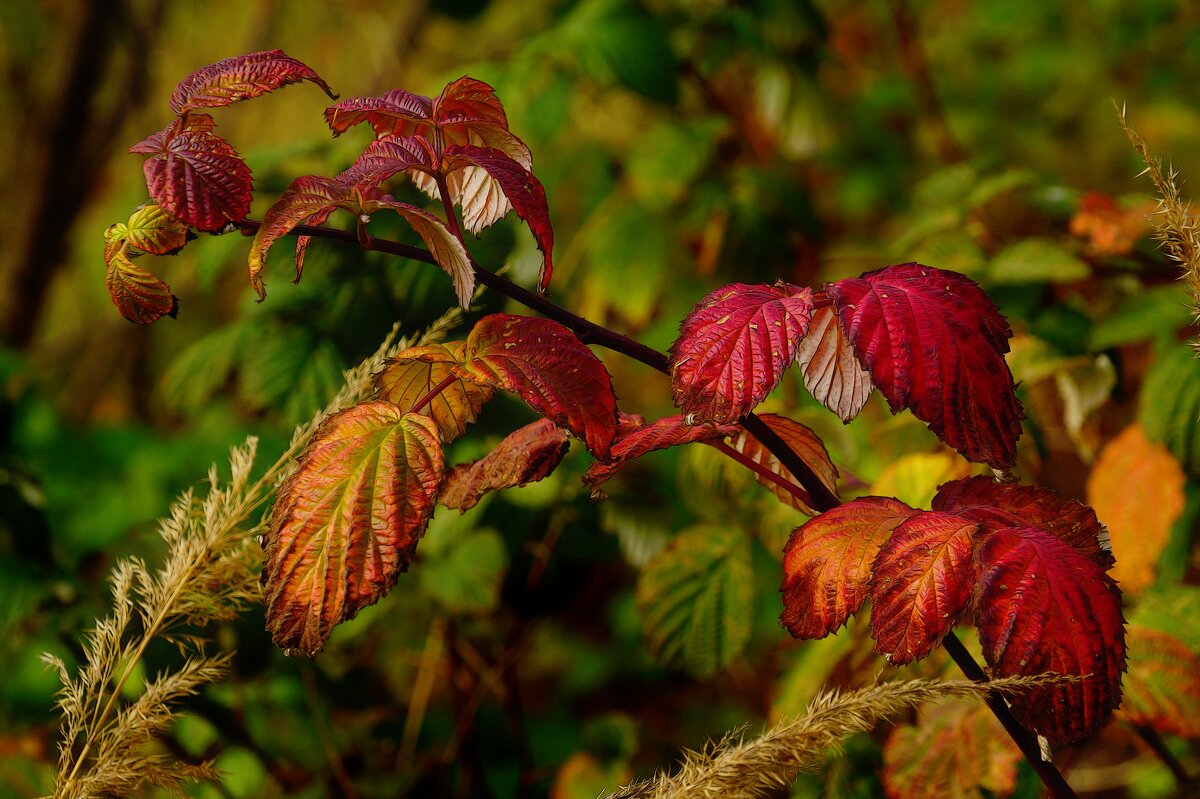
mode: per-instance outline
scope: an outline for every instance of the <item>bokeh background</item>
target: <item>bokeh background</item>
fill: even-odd
[[[106,607],[106,576],[118,557],[161,557],[155,519],[249,433],[260,436],[267,463],[340,385],[342,371],[371,353],[395,321],[415,333],[454,302],[441,271],[325,242],[312,246],[301,284],[292,286],[286,247],[275,248],[267,302],[256,305],[245,274],[246,239],[202,236],[175,257],[148,260],[181,299],[180,316],[143,329],[122,320],[105,293],[102,232],[146,199],[139,158],[125,150],[169,121],[169,91],[186,73],[226,56],[276,47],[309,64],[345,98],[403,88],[430,96],[464,73],[494,85],[547,190],[556,237],[555,301],[663,350],[696,300],[725,281],[818,283],[911,259],[970,274],[995,298],[1016,329],[1011,363],[1030,417],[1021,445],[1021,476],[1105,508],[1134,620],[1200,646],[1194,535],[1200,503],[1200,375],[1183,340],[1195,334],[1175,267],[1156,251],[1145,218],[1151,192],[1112,107],[1127,104],[1130,122],[1188,178],[1200,173],[1200,5],[1166,0],[1069,0],[1024,4],[992,0],[542,0],[93,2],[4,0],[0,14],[0,479],[0,797],[47,792],[56,748],[55,678],[37,659],[44,650],[77,663],[82,633]],[[439,511],[411,571],[384,601],[341,629],[315,662],[286,659],[272,648],[258,610],[212,632],[215,646],[239,651],[230,680],[189,702],[183,719],[161,746],[190,762],[214,758],[228,776],[196,796],[591,796],[672,762],[679,748],[800,711],[821,686],[849,688],[881,678],[940,675],[947,666],[936,657],[910,670],[888,669],[858,627],[813,645],[793,641],[777,626],[780,548],[803,518],[703,446],[653,455],[608,485],[609,501],[594,505],[578,480],[589,460],[578,446],[550,480],[493,497],[466,516]],[[674,535],[703,528],[746,539],[754,581],[742,594],[744,638],[717,671],[686,657],[663,664],[648,649],[635,596],[641,571]],[[970,467],[907,415],[892,418],[878,397],[849,428],[820,408],[791,377],[768,402],[821,433],[843,473],[844,492],[891,493],[915,504]],[[257,218],[295,175],[337,173],[367,142],[364,129],[331,140],[321,116],[326,96],[307,84],[216,112],[221,132],[243,152],[255,173]],[[1060,755],[1074,785],[1095,796],[1168,796],[1179,786],[1128,724],[1114,723],[1095,742]],[[795,796],[878,796],[903,768],[894,755],[900,723],[851,740],[820,775],[798,781]],[[531,285],[539,262],[531,238],[514,217],[486,232],[472,249],[476,259]],[[651,417],[671,412],[667,383],[645,367],[605,354],[625,410]],[[532,415],[499,399],[451,457],[474,458]],[[1037,795],[1036,780],[1020,765],[992,794]],[[1185,728],[1163,744],[1200,774]],[[147,673],[172,663],[168,648],[150,653]],[[506,309],[502,298],[484,296],[482,311]],[[406,236],[380,219],[377,235]]]

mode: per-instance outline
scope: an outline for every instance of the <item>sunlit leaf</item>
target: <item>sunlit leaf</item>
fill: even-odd
[[[516,393],[532,407],[582,440],[597,458],[607,461],[617,429],[616,399],[608,372],[596,356],[567,328],[551,320],[494,313],[478,321],[468,337],[462,363],[452,367],[456,374],[474,382]]]
[[[443,459],[436,426],[428,417],[406,413],[390,403],[379,401],[357,405],[326,420],[303,453],[296,473],[281,487],[265,544],[264,582],[267,605],[267,625],[276,644],[285,649],[297,648],[312,655],[324,646],[333,627],[382,598],[407,567],[434,506],[443,476]]]
[[[105,234],[106,246],[112,246],[124,241],[130,247],[145,252],[157,255],[173,254],[183,247],[187,241],[188,232],[186,227],[157,204],[150,203],[136,210],[126,223],[117,223],[109,227]]]
[[[948,481],[967,477],[971,471],[971,465],[956,454],[945,450],[932,452],[920,452],[905,454],[889,462],[871,484],[870,493],[877,495],[894,497],[914,507],[928,506],[939,486]]]
[[[979,522],[986,533],[1007,527],[1035,527],[1057,537],[1093,561],[1102,569],[1107,570],[1113,563],[1111,552],[1107,549],[1108,537],[1094,510],[1076,501],[1064,499],[1051,490],[1033,486],[998,482],[986,476],[976,476],[950,482],[940,486],[931,506],[932,510],[956,514]]]
[[[870,591],[872,635],[876,642],[876,650],[894,664],[905,664],[923,658],[942,641],[968,606],[975,583],[976,569],[972,560],[973,546],[978,524],[968,519],[940,512],[921,512],[903,521],[881,548],[875,562]]]
[[[203,114],[190,114],[174,121],[162,130],[130,148],[130,152],[148,155],[143,167],[149,193],[152,199],[170,214],[185,224],[203,231],[217,231],[230,221],[238,221],[245,217],[250,207],[252,187],[251,171],[239,154],[226,140],[212,132],[212,118]]]
[[[636,598],[651,649],[657,659],[667,665],[685,667],[697,675],[706,676],[722,670],[742,651],[750,637],[753,605],[753,574],[748,543],[742,532],[733,528],[701,526],[686,531],[675,538],[647,564],[639,579]]]
[[[137,324],[150,324],[165,315],[175,317],[178,311],[178,300],[165,282],[137,266],[129,257],[124,244],[120,244],[107,253],[107,268],[106,283],[111,299],[125,318]]]
[[[1036,688],[1010,700],[1017,717],[1057,745],[1078,741],[1101,728],[1121,699],[1121,675],[1126,666],[1125,635],[1120,592],[1101,567],[1059,538],[1041,530],[1029,527],[1000,529],[986,535],[975,551],[979,570],[976,621],[985,659],[995,677],[1033,675],[1049,672],[1081,679]]]
[[[921,707],[916,724],[901,724],[892,731],[883,748],[883,779],[888,799],[926,799],[931,796],[946,799],[1001,799],[1012,794],[1016,786],[1018,764],[1023,756],[986,705],[977,702],[951,701]]]
[[[1193,739],[1200,738],[1200,656],[1176,636],[1132,623],[1128,631],[1129,671],[1124,680],[1124,699],[1119,714],[1131,723],[1150,727],[1160,733],[1177,735]]]
[[[1134,423],[1104,446],[1088,477],[1087,496],[1099,519],[1107,526],[1116,563],[1111,572],[1126,594],[1136,595],[1154,582],[1158,559],[1169,540],[1172,527],[1183,511],[1185,502],[1184,489],[1186,477],[1175,458],[1162,446],[1148,441],[1140,425]]]
[[[809,428],[786,417],[776,414],[761,414],[760,419],[776,433],[811,469],[816,476],[836,498],[838,471],[832,463],[821,439]],[[742,430],[731,442],[732,447],[790,484],[802,489],[802,495],[807,495],[799,481],[774,455],[747,431]],[[769,489],[783,502],[810,516],[817,512],[797,494],[756,473],[756,480]]]
[[[594,487],[608,480],[626,463],[650,452],[684,444],[712,440],[738,434],[740,428],[735,425],[715,425],[711,423],[688,425],[684,416],[676,415],[658,419],[648,424],[640,424],[620,431],[611,451],[611,463],[594,462],[582,479],[587,484]]]
[[[906,407],[927,424],[941,439],[973,461],[986,463],[996,468],[1010,468],[1015,462],[1022,412],[1004,356],[1012,330],[993,304],[974,282],[959,274],[911,263],[889,267],[827,285],[826,292],[832,298],[847,337],[853,342],[857,357],[870,371],[874,385],[885,395],[893,414]]]
[[[464,511],[476,505],[485,493],[514,486],[522,486],[545,478],[558,466],[569,447],[566,432],[548,419],[541,419],[512,432],[484,457],[472,463],[454,467],[447,476],[439,502],[447,507]]]
[[[528,226],[543,256],[539,288],[546,290],[552,274],[552,254],[554,237],[545,192],[541,184],[527,167],[498,149],[468,145],[454,145],[446,149],[445,158],[448,172],[459,174],[455,199],[462,209],[464,225],[475,233],[506,214],[510,206]]]
[[[679,336],[670,349],[670,371],[675,405],[688,415],[695,414],[699,420],[726,423],[735,421],[755,408],[779,382],[786,368],[795,358],[799,343],[808,328],[812,305],[812,290],[780,282],[772,286],[734,283],[716,290],[705,297],[682,322]]]
[[[407,411],[436,387],[454,375],[450,365],[461,362],[465,342],[455,341],[405,349],[386,362],[384,369],[374,378],[380,397]],[[420,413],[432,417],[437,425],[443,441],[447,443],[457,438],[477,419],[480,409],[493,396],[493,389],[461,378],[456,378],[433,398]]]
[[[863,497],[827,511],[794,530],[785,549],[784,563],[782,624],[794,637],[802,639],[822,638],[834,632],[861,608],[868,595],[873,565],[880,549],[895,528],[918,511],[895,499],[883,497]]]
[[[796,352],[796,361],[802,373],[805,386],[814,397],[846,422],[856,417],[868,400],[873,387],[870,375],[857,360],[853,347],[845,336],[834,308],[827,307],[815,310],[807,333],[801,340]]]
[[[170,108],[178,115],[198,108],[225,106],[235,102],[260,96],[289,84],[307,80],[317,85],[331,98],[336,99],[336,95],[320,76],[306,65],[278,50],[257,52],[224,59],[194,72],[178,84],[170,98]]]

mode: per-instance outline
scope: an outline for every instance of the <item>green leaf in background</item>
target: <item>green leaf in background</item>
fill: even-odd
[[[455,537],[433,553],[427,560],[423,558],[415,572],[424,591],[433,597],[449,611],[456,613],[486,613],[494,609],[498,602],[501,584],[508,568],[508,558],[502,538],[496,531],[488,529],[466,532],[459,529]]]
[[[573,52],[584,72],[600,81],[613,80],[648,98],[673,105],[678,98],[679,88],[678,80],[679,62],[670,44],[666,27],[661,20],[648,15],[636,4],[627,0],[583,0],[562,23],[562,43],[568,52]]]
[[[748,541],[738,528],[700,525],[683,532],[650,562],[640,576],[637,591],[637,602],[651,650],[663,664],[687,669],[700,676],[709,676],[725,668],[744,648],[749,638],[753,608],[753,572]]]
[[[1125,297],[1116,309],[1097,322],[1090,332],[1088,343],[1091,349],[1100,350],[1163,336],[1170,337],[1175,330],[1189,322],[1191,315],[1185,291],[1178,284],[1169,284],[1149,288],[1142,292]]]
[[[240,386],[243,397],[256,408],[281,410],[287,423],[298,423],[326,404],[342,384],[343,363],[333,344],[327,339],[319,339],[310,331],[304,328],[277,323],[258,335],[247,349],[240,371]]]
[[[1129,622],[1170,633],[1186,643],[1193,650],[1200,651],[1200,586],[1179,584],[1166,587],[1160,585],[1149,590],[1140,597],[1133,611],[1129,616]]]
[[[685,198],[691,185],[713,155],[717,136],[725,126],[724,121],[715,118],[688,124],[673,122],[660,122],[639,138],[628,157],[627,169],[634,196],[647,208],[653,211],[662,211]]]
[[[1200,363],[1193,350],[1181,343],[1168,342],[1156,348],[1155,359],[1147,374],[1140,398],[1139,419],[1149,439],[1165,445],[1180,462],[1186,472],[1194,477],[1200,475]]]
[[[1057,283],[1073,282],[1087,278],[1090,274],[1090,268],[1068,249],[1047,239],[1029,238],[1007,246],[994,256],[987,271],[989,281],[994,284],[1050,282]]]
[[[193,414],[203,408],[230,379],[237,369],[246,350],[254,339],[257,325],[253,323],[239,322],[220,327],[189,345],[172,360],[162,379],[162,392],[167,402],[172,408]]]
[[[625,201],[617,202],[604,203],[588,226],[587,265],[576,305],[581,314],[589,318],[605,318],[609,311],[619,314],[632,325],[641,326],[650,319],[667,287],[672,264],[669,228],[638,203]]]

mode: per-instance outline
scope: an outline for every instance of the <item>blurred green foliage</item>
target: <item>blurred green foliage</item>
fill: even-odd
[[[181,318],[134,330],[109,305],[101,280],[101,231],[146,198],[137,159],[123,149],[165,123],[170,88],[189,71],[225,56],[277,46],[310,64],[344,96],[374,95],[396,87],[432,95],[462,73],[493,83],[547,190],[557,238],[555,301],[665,350],[693,303],[723,281],[818,283],[909,259],[963,272],[983,284],[1017,331],[1012,363],[1028,413],[1020,469],[1024,477],[1080,499],[1095,450],[1134,417],[1189,470],[1193,500],[1142,617],[1161,619],[1196,588],[1195,490],[1200,458],[1200,370],[1180,342],[1190,320],[1174,271],[1139,227],[1128,250],[1109,248],[1073,227],[1086,191],[1115,196],[1136,227],[1147,191],[1109,102],[1128,102],[1132,123],[1187,176],[1199,176],[1200,7],[1163,0],[1015,4],[996,0],[648,0],[206,3],[124,0],[104,21],[66,5],[17,0],[0,4],[0,107],[20,124],[0,129],[3,187],[13,199],[2,223],[5,318],[14,322],[0,351],[0,596],[0,798],[47,792],[55,750],[54,677],[37,662],[43,650],[75,663],[81,634],[106,607],[105,575],[119,556],[160,557],[154,519],[248,433],[259,435],[268,458],[339,388],[341,371],[369,354],[394,323],[416,332],[454,302],[439,270],[322,241],[311,246],[302,282],[292,287],[289,246],[274,249],[265,304],[252,303],[240,236],[203,237],[154,265],[181,297]],[[578,480],[588,465],[578,446],[551,479],[491,497],[463,516],[440,509],[411,569],[385,600],[337,630],[327,651],[310,663],[275,652],[257,613],[212,632],[217,647],[238,650],[231,679],[191,702],[165,747],[185,759],[214,759],[227,778],[195,796],[594,796],[741,725],[800,711],[818,689],[861,686],[884,668],[858,623],[831,640],[801,645],[777,626],[780,547],[803,518],[705,446],[657,453],[627,467],[596,506]],[[326,98],[302,86],[217,113],[218,123],[255,169],[255,217],[298,174],[336,174],[366,143],[362,130],[331,141],[320,117]],[[878,398],[847,428],[815,403],[797,379],[786,381],[763,409],[785,413],[818,431],[843,473],[843,493],[863,491],[896,463],[887,479],[919,492],[945,458],[932,434],[908,415],[891,418]],[[855,737],[822,777],[798,781],[795,796],[882,796],[880,733]],[[475,259],[528,285],[536,278],[539,254],[517,219],[506,219],[473,243]],[[665,381],[604,352],[625,410],[653,417],[671,412]],[[39,196],[62,190],[62,163],[79,173],[77,208],[54,210],[61,255],[46,263],[21,243],[39,221]],[[519,404],[498,398],[448,458],[466,461],[530,418]],[[1107,795],[1160,796],[1174,790],[1161,765],[1123,771]],[[1125,763],[1133,746],[1128,731],[1082,755],[1085,765]],[[91,82],[71,78],[79,43],[105,34]],[[65,114],[109,137],[75,140],[47,135]],[[1195,613],[1171,613],[1174,633],[1200,639]],[[170,666],[172,649],[151,648],[146,673]],[[885,676],[942,673],[938,658]],[[374,234],[417,243],[411,232],[384,224]],[[479,312],[516,309],[485,293]],[[1023,770],[1017,795],[1036,796],[1036,782]],[[414,189],[398,190],[400,200],[426,202]],[[14,321],[33,314],[24,336]]]

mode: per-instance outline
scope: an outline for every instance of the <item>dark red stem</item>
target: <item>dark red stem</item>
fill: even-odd
[[[477,281],[532,310],[569,328],[585,343],[595,344],[630,357],[663,373],[669,374],[669,362],[666,355],[623,335],[578,316],[552,303],[544,296],[528,290],[482,268],[472,261],[472,267]],[[811,507],[819,511],[828,510],[841,504],[840,500],[824,485],[808,465],[756,415],[752,413],[740,420],[741,424],[794,475],[809,495]],[[1076,795],[1053,764],[1042,759],[1037,738],[1019,723],[999,693],[987,698],[988,705],[1038,774],[1046,788],[1055,799],[1076,799]],[[986,682],[987,676],[956,637],[951,633],[943,640],[943,645],[966,676],[973,681]],[[374,237],[372,244],[375,250],[435,265],[436,261],[427,250]],[[291,231],[291,235],[305,235],[358,244],[356,234],[329,228],[300,225]],[[245,219],[232,224],[244,233],[252,236],[262,223]]]
[[[711,446],[750,470],[794,496],[805,505],[812,507],[813,501],[804,489],[788,481],[780,475],[773,472],[762,464],[755,461],[718,438],[717,440],[704,442]]]
[[[453,374],[449,374],[414,404],[408,413],[418,413],[429,403],[453,382],[458,378]]]

